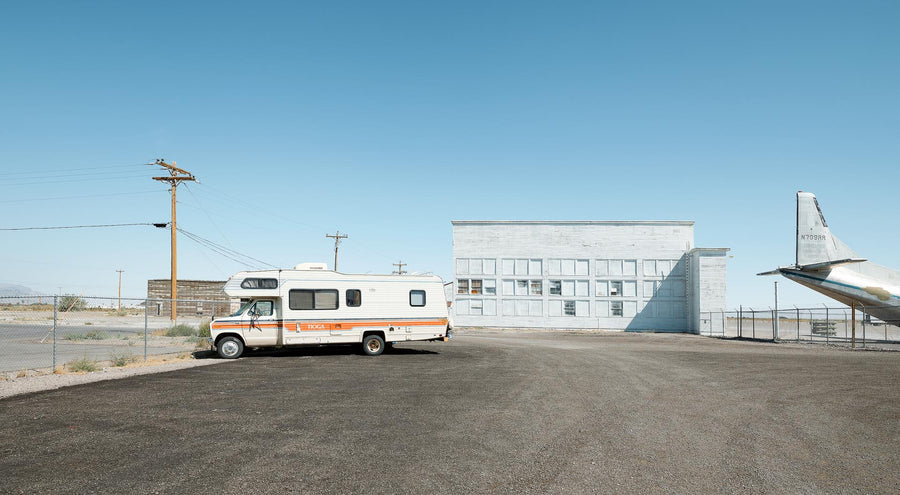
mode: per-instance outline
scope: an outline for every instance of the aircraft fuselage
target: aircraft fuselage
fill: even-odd
[[[900,322],[900,286],[885,283],[884,278],[875,277],[845,266],[838,266],[829,270],[807,271],[785,267],[777,269],[783,276],[834,299],[848,305],[855,303],[857,308],[882,320],[894,323]]]

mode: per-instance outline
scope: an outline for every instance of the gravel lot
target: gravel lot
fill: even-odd
[[[112,380],[147,374],[159,373],[195,367],[221,363],[225,361],[206,359],[199,360],[192,359],[176,362],[151,365],[144,367],[107,367],[99,371],[86,373],[46,374],[27,375],[19,378],[14,378],[16,374],[7,373],[3,380],[0,380],[0,399],[17,395],[55,389],[107,380]]]
[[[447,343],[402,344],[386,355],[370,359],[344,347],[257,352],[233,362],[15,396],[0,400],[0,492],[5,493],[348,493],[689,493],[706,492],[896,493],[900,488],[900,386],[900,353],[858,352],[811,346],[716,340],[692,335],[511,332],[468,331]]]

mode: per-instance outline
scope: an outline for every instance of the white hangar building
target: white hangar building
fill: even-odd
[[[454,272],[452,309],[456,327],[567,328],[707,333],[711,312],[724,312],[726,304],[726,261],[728,248],[694,248],[693,221],[452,221]]]

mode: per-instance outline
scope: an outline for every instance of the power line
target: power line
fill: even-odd
[[[69,178],[57,180],[45,180],[38,178],[27,178],[30,179],[41,179],[29,182],[8,182],[4,183],[4,186],[16,186],[58,183],[85,182],[91,182],[112,181],[135,178],[142,178],[146,177],[146,174],[133,174],[110,177],[109,174],[102,174],[105,176],[97,177],[78,178],[74,179]]]
[[[260,204],[254,204],[247,201],[243,200],[241,196],[232,192],[229,192],[218,189],[204,182],[205,188],[213,192],[209,193],[203,192],[206,194],[211,194],[214,199],[224,205],[234,207],[236,203],[242,204],[253,209],[257,209]],[[310,229],[320,229],[324,226],[299,222],[294,218],[280,214],[275,211],[269,211],[266,215],[279,218],[293,224]],[[227,199],[227,202],[222,199]]]
[[[187,183],[185,183],[184,186],[191,196],[197,201],[197,205],[206,216],[214,227],[228,244],[232,244],[229,239],[219,227],[207,210],[200,204],[200,200],[194,193]]]
[[[249,207],[251,212],[257,210],[260,205],[246,201],[240,195],[233,192],[219,189],[208,183],[204,183],[202,188],[197,188],[197,194],[204,195],[207,204],[212,203],[217,206],[229,208],[233,209],[242,205]],[[310,231],[327,228],[321,224],[315,224],[300,222],[296,220],[296,218],[285,215],[273,210],[266,213],[266,217],[276,218],[290,224],[298,226]],[[385,251],[369,247],[360,247],[358,246],[353,249],[366,253],[376,254],[388,258],[394,256]],[[233,219],[234,213],[225,213],[214,208],[206,212],[224,218]],[[199,204],[199,201],[196,205],[179,201],[180,203],[204,210]],[[195,199],[200,199],[195,196]]]
[[[18,175],[27,176],[44,175],[60,173],[69,173],[78,171],[97,170],[121,169],[129,167],[142,167],[146,165],[142,164],[131,164],[129,165],[106,166],[96,167],[68,168],[64,169],[55,169],[35,170],[29,169],[28,171],[8,172],[0,172],[0,176],[6,177]]]
[[[78,177],[101,176],[119,175],[130,174],[135,174],[139,173],[137,170],[130,169],[126,170],[122,170],[101,172],[77,172],[55,173],[32,173],[22,174],[18,177],[13,176],[10,180],[19,180],[35,178],[63,178]]]
[[[218,246],[209,244],[205,239],[181,231],[187,238],[199,244],[209,250],[219,255],[229,259],[251,269],[259,270],[264,268],[264,266],[247,261],[247,259],[243,259],[239,256],[243,256],[249,259],[246,255],[234,254]]]
[[[247,260],[251,260],[261,265],[273,268],[278,268],[278,267],[263,261],[244,254],[227,247],[218,244],[210,240],[204,238],[198,235],[187,231],[181,228],[177,228],[177,230],[192,240],[222,255],[247,266],[254,266],[253,264],[237,259],[235,259],[236,257],[243,258]]]
[[[150,194],[153,193],[155,194],[161,192],[158,190],[153,190],[151,191],[141,191],[127,192],[103,194],[84,195],[49,197],[31,197],[22,199],[4,200],[0,200],[0,203],[15,203],[35,201],[42,201],[59,200],[88,198],[109,197],[116,196]]]
[[[214,247],[207,244],[201,240],[189,234],[182,231],[182,232],[187,238],[217,254],[224,257],[229,259],[246,267],[253,269],[259,269],[259,266],[254,265],[249,263],[244,260],[240,259]]]
[[[17,231],[40,230],[78,229],[81,228],[99,228],[114,227],[137,226],[152,226],[162,228],[168,225],[168,223],[127,223],[123,224],[107,224],[87,225],[65,226],[41,227],[31,227],[9,228],[0,228],[0,231]]]

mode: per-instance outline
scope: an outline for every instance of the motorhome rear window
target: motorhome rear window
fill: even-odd
[[[425,306],[426,300],[426,294],[424,290],[411,290],[409,293],[409,300],[411,306],[418,307]]]
[[[338,291],[331,289],[318,289],[314,290],[306,289],[293,289],[289,291],[289,308],[292,310],[333,310],[338,309]]]
[[[278,285],[277,279],[271,278],[245,278],[241,283],[241,288],[246,289],[276,289]]]

